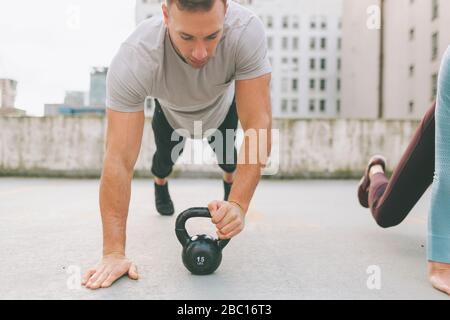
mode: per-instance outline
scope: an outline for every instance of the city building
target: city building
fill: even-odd
[[[0,116],[21,116],[26,115],[26,112],[23,110],[15,108],[15,101],[17,93],[17,81],[12,79],[0,79]]]
[[[66,91],[64,102],[65,105],[69,105],[77,107],[82,107],[86,105],[87,105],[87,93],[82,91]]]
[[[269,57],[273,68],[272,91],[273,113],[275,117],[302,118],[333,118],[339,116],[341,105],[340,97],[341,85],[340,73],[341,65],[341,26],[342,0],[243,0],[239,1],[256,13],[264,23],[266,28]]]
[[[57,116],[61,115],[65,116],[70,115],[101,115],[99,116],[105,115],[105,108],[98,108],[86,106],[82,107],[79,107],[63,104],[44,104],[44,116]]]
[[[10,79],[0,79],[0,108],[14,108],[15,104],[16,93],[17,87],[17,81]]]
[[[47,116],[70,115],[104,115],[106,108],[106,77],[108,68],[104,67],[95,67],[91,69],[90,78],[90,92],[76,91],[66,91],[64,103],[48,104],[44,104],[44,115]],[[89,99],[89,103],[87,103],[88,97]]]
[[[105,108],[106,100],[106,77],[108,68],[104,67],[93,67],[91,71],[90,78],[89,106],[93,107],[100,108]]]
[[[441,59],[450,42],[450,29],[448,25],[450,18],[450,1],[446,0],[344,0],[343,21],[342,100],[342,116],[349,118],[420,119],[435,99],[438,75]],[[380,20],[377,28],[376,24],[376,20]]]

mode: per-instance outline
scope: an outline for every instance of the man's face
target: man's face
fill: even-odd
[[[175,48],[178,53],[188,64],[197,69],[202,68],[215,53],[217,46],[222,35],[226,8],[221,0],[216,0],[210,11],[180,11],[174,2],[169,8],[163,3],[163,8],[164,20],[169,32],[170,37]]]

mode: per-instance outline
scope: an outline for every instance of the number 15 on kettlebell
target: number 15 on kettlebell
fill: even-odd
[[[188,219],[197,217],[212,218],[208,208],[191,208],[183,212],[177,217],[175,230],[177,238],[183,247],[182,256],[183,265],[193,274],[198,275],[205,275],[213,273],[220,265],[222,258],[222,249],[229,243],[229,239],[225,240],[218,240],[206,235],[202,235],[190,236],[186,229],[186,223]]]

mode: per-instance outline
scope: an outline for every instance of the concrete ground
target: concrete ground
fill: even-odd
[[[216,274],[201,277],[190,275],[181,262],[181,248],[174,234],[175,217],[160,217],[154,209],[153,188],[149,180],[134,180],[128,226],[127,253],[139,265],[140,281],[121,278],[112,288],[95,291],[79,288],[76,284],[80,272],[95,264],[101,253],[101,227],[98,206],[98,180],[62,180],[1,178],[0,185],[0,299],[449,299],[429,285],[426,274],[426,222],[430,196],[428,192],[401,226],[386,231],[376,226],[368,211],[358,205],[355,195],[357,181],[262,181],[255,195],[247,220],[246,229],[225,248],[222,264]],[[210,200],[222,198],[221,180],[180,180],[170,181],[171,192],[178,212],[193,206],[205,206]],[[208,219],[191,219],[187,229],[192,233],[213,233],[214,229]],[[373,269],[379,271],[380,289],[369,289],[367,283]]]

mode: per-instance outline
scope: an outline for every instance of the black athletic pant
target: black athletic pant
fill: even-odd
[[[155,98],[155,109],[152,121],[152,126],[154,134],[156,147],[156,151],[153,157],[151,171],[154,176],[162,179],[167,177],[171,174],[175,162],[182,153],[187,138],[181,136],[170,126],[161,108],[159,101]],[[236,107],[235,98],[225,119],[213,134],[207,138],[209,144],[215,153],[220,167],[224,172],[231,173],[236,170],[237,158],[237,151],[235,147],[236,131],[238,124],[238,117]],[[214,148],[215,134],[220,134],[223,138],[223,144],[217,148]],[[233,141],[227,144],[227,129],[235,132],[232,136]],[[179,154],[171,154],[176,145],[180,150]],[[172,139],[172,134],[174,135],[175,139]]]

